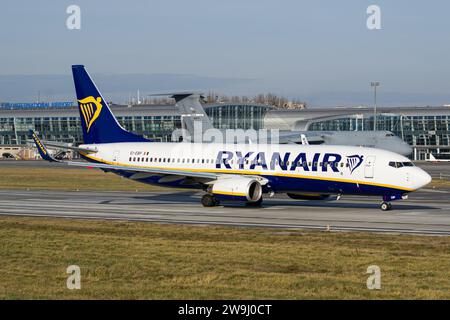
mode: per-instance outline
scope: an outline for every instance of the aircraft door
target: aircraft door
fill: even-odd
[[[375,156],[367,156],[365,163],[364,174],[365,174],[365,178],[373,178],[374,176],[374,170]]]
[[[120,150],[116,150],[113,152],[113,156],[112,160],[115,164],[116,163],[119,161]]]

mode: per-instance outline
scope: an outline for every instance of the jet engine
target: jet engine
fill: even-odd
[[[262,187],[260,182],[254,178],[246,177],[232,177],[220,179],[214,183],[211,191],[217,199],[238,201],[242,201],[252,203],[260,202],[262,199]]]

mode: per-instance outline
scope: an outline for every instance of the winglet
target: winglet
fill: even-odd
[[[34,131],[30,129],[29,131],[29,135],[34,141],[40,155],[44,160],[51,162],[60,162],[54,158],[50,155],[48,151],[37,135]]]

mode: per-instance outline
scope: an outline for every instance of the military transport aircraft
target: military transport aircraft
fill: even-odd
[[[302,135],[306,137],[308,144],[317,144],[359,146],[383,149],[407,156],[411,154],[413,150],[410,145],[389,131],[309,131],[287,130],[279,130],[275,138],[277,143],[285,144],[290,143],[303,144]],[[187,135],[183,137],[185,141],[205,142],[209,142],[210,137],[215,135],[205,134],[208,130],[213,133],[213,131],[226,131],[215,128],[200,102],[203,97],[201,93],[195,92],[176,92],[178,93],[155,94],[151,95],[162,95],[169,96],[175,99],[177,108],[181,115],[182,126],[186,131]],[[264,139],[258,136],[258,143],[274,143],[270,136],[267,137],[263,136]],[[249,137],[243,135],[241,141],[235,140],[237,142],[248,143]]]

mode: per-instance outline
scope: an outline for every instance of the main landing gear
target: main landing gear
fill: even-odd
[[[219,205],[220,202],[214,196],[214,195],[208,193],[204,195],[203,194],[201,201],[202,205],[205,207],[213,207]]]
[[[387,211],[392,210],[392,204],[389,202],[382,202],[382,205],[381,203],[380,207],[382,211]]]
[[[248,202],[247,201],[246,206],[251,207],[261,207],[262,205],[263,199],[262,195],[257,201],[253,202]]]
[[[217,206],[221,203],[220,202],[214,195],[210,193],[207,193],[203,195],[201,199],[201,202],[204,207],[212,207]],[[263,201],[263,197],[261,196],[258,201],[252,202],[246,202],[245,205],[249,207],[259,207],[261,206]]]

